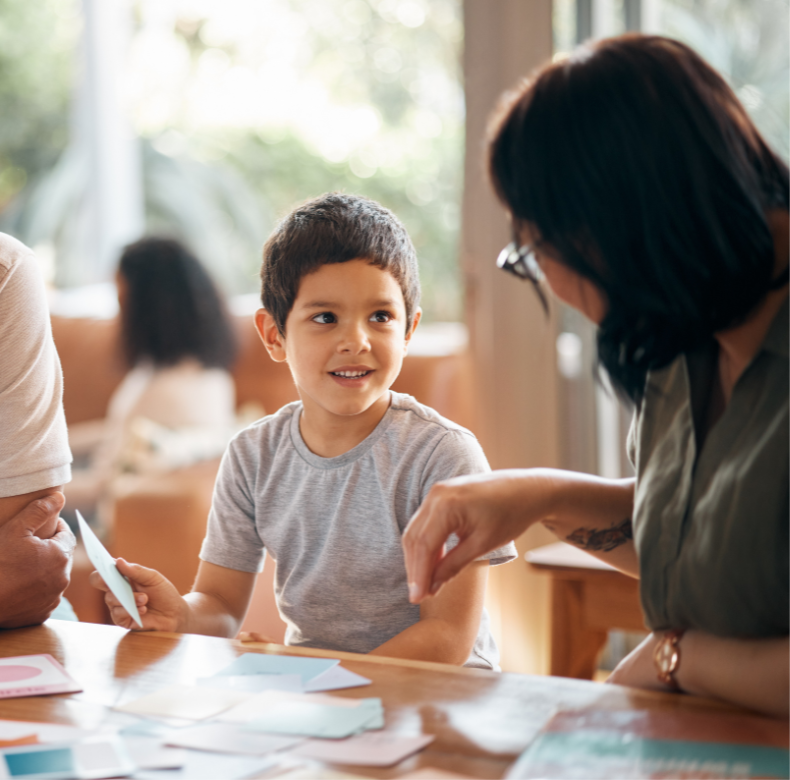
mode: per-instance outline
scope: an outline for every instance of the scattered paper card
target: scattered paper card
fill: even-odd
[[[250,697],[220,715],[218,720],[236,724],[244,724],[258,718],[266,717],[279,706],[285,703],[307,703],[317,705],[354,708],[359,706],[362,700],[337,697],[320,694],[306,694],[283,691],[269,690]]]
[[[179,729],[171,733],[167,741],[168,745],[203,751],[251,755],[263,755],[291,748],[304,741],[300,738],[273,736],[242,729],[230,724],[212,723],[185,729]]]
[[[267,733],[308,736],[326,739],[340,739],[371,729],[383,728],[384,722],[381,699],[361,699],[358,706],[334,706],[303,700],[282,700],[272,707],[269,712],[260,715],[248,723],[246,728]]]
[[[304,689],[301,676],[297,674],[252,674],[248,675],[221,675],[205,678],[196,679],[196,685],[203,687],[228,689],[248,692],[252,694],[270,690],[280,690],[301,693]],[[322,678],[323,674],[315,680]]]
[[[200,687],[174,685],[114,708],[119,711],[144,716],[163,718],[175,718],[191,720],[201,720],[215,716],[247,699],[251,694],[238,691]]]
[[[91,732],[87,730],[71,726],[39,722],[0,720],[0,741],[12,741],[33,736],[36,741],[32,742],[18,743],[21,744],[34,744],[39,743],[76,741],[89,736]]]
[[[273,768],[277,764],[279,759],[275,757],[244,756],[186,750],[187,760],[181,769],[171,770],[142,770],[134,773],[134,780],[218,780],[233,780],[258,776],[263,772]]]
[[[305,684],[304,687],[305,692],[313,692],[335,690],[371,685],[371,680],[337,665],[322,673]]]
[[[149,737],[133,737],[122,737],[128,753],[132,761],[139,770],[147,769],[156,770],[169,770],[180,769],[186,763],[187,755],[185,750],[164,745],[160,739]]]
[[[232,676],[260,674],[299,674],[304,682],[308,682],[329,669],[339,664],[339,660],[297,656],[270,655],[253,653],[245,653],[238,658],[229,666],[218,672],[218,676],[232,675]]]
[[[291,754],[331,763],[367,766],[393,766],[409,756],[423,749],[435,738],[431,735],[408,737],[387,732],[373,733],[369,732],[343,740],[331,741],[310,739],[293,750]]]
[[[72,678],[55,658],[48,654],[0,658],[0,699],[77,692],[82,690],[78,683]]]
[[[114,560],[85,521],[80,512],[76,510],[77,517],[82,538],[88,557],[108,587],[135,622],[142,628],[142,624],[138,609],[136,605],[132,587],[128,580],[118,571]]]

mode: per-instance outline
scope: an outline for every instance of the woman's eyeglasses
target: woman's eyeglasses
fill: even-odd
[[[544,310],[548,315],[548,304],[541,285],[544,278],[544,274],[537,261],[535,255],[539,242],[520,247],[514,240],[506,246],[500,253],[496,261],[499,268],[531,282],[542,304]]]

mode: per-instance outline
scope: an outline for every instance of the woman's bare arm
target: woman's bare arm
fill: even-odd
[[[412,602],[419,603],[428,595],[436,594],[439,588],[474,560],[516,538],[537,522],[542,522],[562,540],[576,545],[632,576],[638,576],[638,563],[631,530],[634,480],[608,480],[580,473],[550,469],[517,470],[513,469],[457,478],[434,485],[420,508],[411,520],[403,539]],[[443,545],[452,532],[461,540],[447,555],[443,555]]]
[[[685,633],[679,642],[680,663],[674,677],[681,690],[697,695],[720,699],[770,715],[787,718],[790,698],[790,641],[787,637],[756,639],[740,639],[720,637],[698,630],[690,630]],[[666,691],[670,688],[658,680],[654,659],[655,650],[665,632],[653,632],[619,664],[607,681],[632,687]]]

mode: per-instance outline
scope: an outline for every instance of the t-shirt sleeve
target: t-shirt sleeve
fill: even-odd
[[[71,457],[62,402],[63,384],[60,362],[53,341],[44,285],[33,253],[21,244],[6,236],[0,236],[0,250],[4,255],[0,268],[0,497],[19,495],[64,484],[71,480]]]
[[[421,501],[424,500],[432,485],[437,482],[459,476],[483,473],[491,471],[486,457],[477,439],[470,432],[449,430],[443,436],[435,448],[429,459],[423,474]],[[518,556],[514,543],[510,543],[481,557],[477,560],[488,560],[491,565],[500,565],[514,560]],[[458,539],[453,533],[447,540],[446,549],[449,550],[458,544]]]
[[[223,567],[250,573],[258,573],[263,569],[264,545],[257,531],[252,478],[256,471],[243,443],[238,437],[231,442],[222,459],[215,486],[206,534],[200,553],[201,560]]]

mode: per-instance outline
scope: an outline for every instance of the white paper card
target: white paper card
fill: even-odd
[[[128,580],[118,571],[114,560],[85,521],[80,512],[76,510],[81,536],[89,559],[113,594],[136,623],[142,628],[142,624],[138,609],[136,605],[132,587]]]
[[[144,716],[193,720],[202,720],[216,715],[249,698],[250,694],[238,691],[178,685],[174,685],[114,708],[116,710]]]
[[[304,685],[304,692],[313,692],[335,690],[357,687],[371,684],[371,680],[348,670],[340,666],[336,666],[319,675]]]
[[[253,755],[263,755],[293,747],[304,741],[299,738],[274,736],[243,730],[229,724],[212,723],[172,732],[167,741],[169,745],[198,750],[213,752]]]

